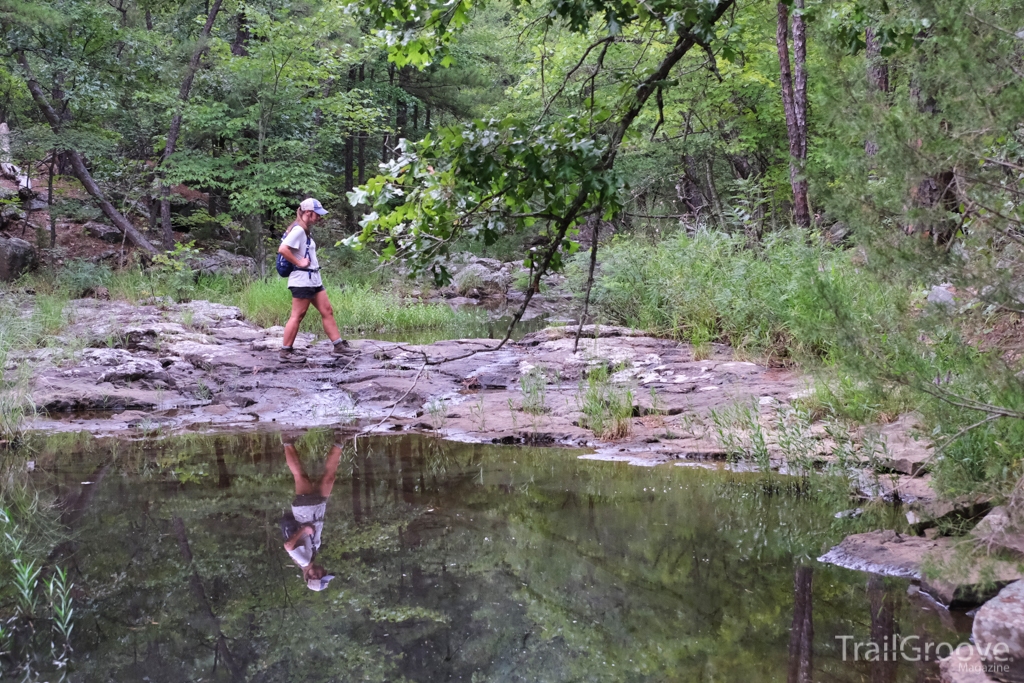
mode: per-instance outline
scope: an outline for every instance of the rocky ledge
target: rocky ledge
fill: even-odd
[[[30,365],[33,374],[32,399],[40,412],[31,427],[51,431],[88,431],[99,434],[158,429],[167,432],[206,428],[244,428],[271,423],[292,428],[357,423],[370,430],[430,430],[451,439],[590,447],[596,457],[636,458],[650,464],[683,458],[712,459],[725,456],[709,439],[695,437],[682,421],[737,402],[785,402],[806,388],[801,375],[736,359],[727,347],[714,347],[709,358],[696,359],[690,346],[618,327],[586,326],[577,351],[573,351],[575,328],[548,328],[496,350],[495,340],[460,339],[419,346],[372,340],[353,340],[351,356],[333,357],[329,343],[302,333],[296,343],[302,362],[282,363],[278,358],[283,328],[259,328],[245,320],[238,308],[202,301],[180,304],[157,300],[144,305],[86,299],[72,301],[69,327],[47,347],[9,355],[8,366]],[[609,391],[634,392],[628,437],[604,442],[580,424],[581,383],[593,369],[604,366],[610,373]]]

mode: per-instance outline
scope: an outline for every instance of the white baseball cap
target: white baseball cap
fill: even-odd
[[[312,198],[308,198],[302,201],[299,208],[303,211],[312,211],[321,216],[328,213],[317,199]]]
[[[312,590],[317,592],[325,590],[327,588],[330,581],[336,577],[333,575],[328,574],[319,579],[307,579],[307,587]]]

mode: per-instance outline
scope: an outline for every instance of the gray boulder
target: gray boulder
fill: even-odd
[[[479,257],[468,253],[455,255],[448,266],[453,275],[452,284],[443,291],[446,296],[481,297],[503,295],[508,291],[513,279],[513,264],[502,262],[496,259]]]
[[[37,257],[34,247],[27,241],[13,237],[7,238],[0,236],[0,281],[8,282],[13,281],[25,272],[35,268],[37,264]]]
[[[190,260],[190,265],[197,274],[214,275],[249,276],[256,276],[258,271],[255,259],[246,256],[235,254],[222,249],[210,254],[204,254]]]
[[[122,242],[123,236],[119,230],[111,226],[94,221],[91,221],[84,224],[85,233],[90,236],[112,244],[116,243],[118,244]]]
[[[955,308],[956,300],[952,287],[949,283],[944,283],[932,287],[927,296],[927,302],[937,307],[951,311]]]
[[[986,665],[990,677],[1006,683],[1024,683],[1024,582],[1018,581],[1003,588],[996,597],[983,605],[976,614],[972,631],[974,642],[981,659]]]

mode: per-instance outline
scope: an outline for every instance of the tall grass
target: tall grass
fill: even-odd
[[[759,244],[750,246],[744,236],[705,232],[692,237],[680,232],[657,243],[638,242],[635,238],[618,238],[603,249],[592,295],[593,307],[609,321],[688,341],[699,347],[710,341],[728,343],[736,349],[776,360],[831,359],[840,349],[840,328],[830,302],[822,298],[822,285],[841,298],[843,307],[867,311],[897,321],[905,310],[910,290],[903,284],[887,284],[858,271],[849,251],[831,249],[809,233],[793,230],[770,234]],[[570,265],[570,277],[578,283],[586,274],[585,258],[579,257]]]
[[[328,285],[327,292],[333,308],[336,322],[343,331],[363,333],[392,333],[405,331],[458,329],[476,322],[476,315],[455,311],[443,304],[407,303],[397,294],[389,290],[378,290],[366,285],[358,284],[344,287]],[[265,327],[285,324],[291,309],[291,294],[282,281],[261,280],[249,283],[239,294],[236,303],[250,321]],[[322,330],[318,315],[311,309],[304,320],[301,329],[311,332]]]
[[[48,338],[59,333],[66,323],[65,309],[68,300],[104,287],[112,299],[137,302],[160,298],[176,301],[203,300],[238,306],[249,320],[261,326],[284,325],[291,310],[291,295],[284,280],[274,275],[267,279],[209,275],[195,276],[178,267],[125,268],[117,271],[85,261],[72,261],[56,272],[40,272],[27,277],[19,285],[33,289],[37,295],[32,299],[33,310],[27,321],[8,300],[0,312],[0,354],[11,348],[29,348],[46,344]],[[327,289],[339,327],[347,333],[377,334],[394,336],[429,331],[443,337],[469,328],[480,321],[474,313],[454,311],[447,305],[409,302],[400,293],[401,283],[391,280],[368,259],[343,252],[332,254],[328,251],[322,262],[328,283]],[[315,333],[322,331],[318,315],[312,310],[303,323],[302,330]]]

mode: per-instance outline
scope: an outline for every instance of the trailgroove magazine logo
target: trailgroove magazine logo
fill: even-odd
[[[1009,645],[1003,642],[976,647],[968,643],[957,644],[924,640],[919,636],[915,635],[905,637],[895,634],[880,641],[855,641],[853,635],[840,635],[835,637],[842,645],[842,661],[847,662],[927,662],[954,657],[958,664],[965,665],[973,660],[975,665],[982,668],[987,672],[999,673],[1009,669],[1008,661]],[[974,651],[979,654],[983,664],[975,659]]]

